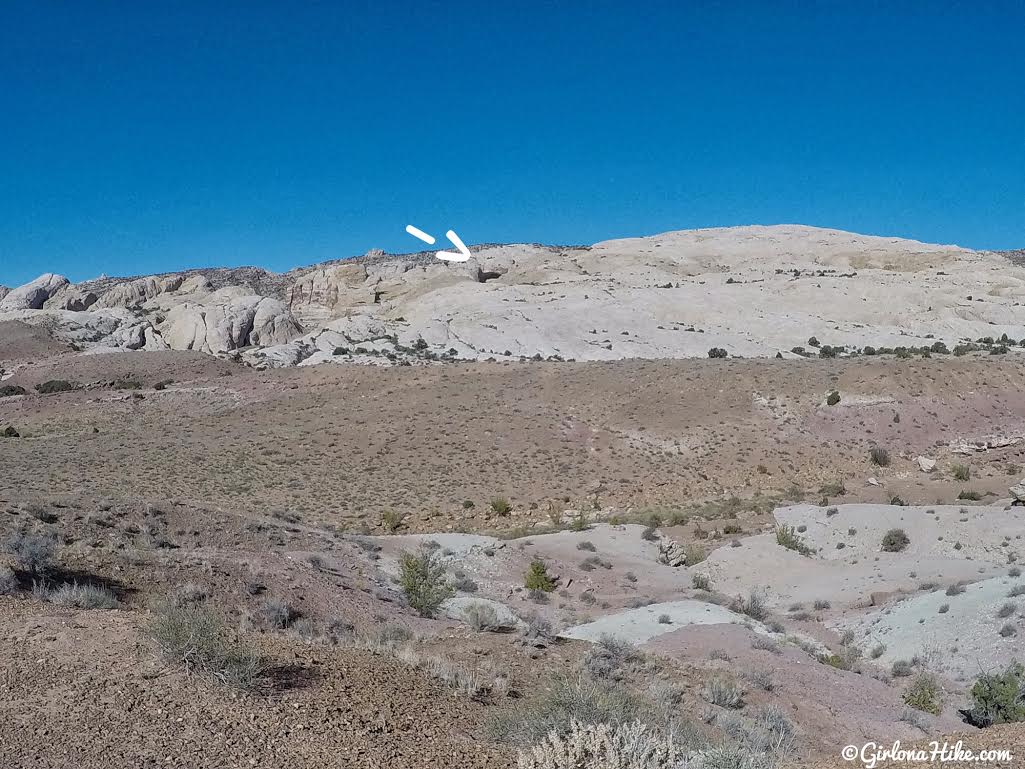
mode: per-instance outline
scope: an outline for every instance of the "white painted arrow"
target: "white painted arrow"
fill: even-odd
[[[464,243],[454,231],[450,230],[445,234],[452,244],[458,249],[458,253],[449,251],[438,251],[436,255],[440,260],[459,262],[465,262],[470,258],[471,254]],[[407,225],[406,230],[408,233],[432,246],[436,242],[434,237],[412,225]]]

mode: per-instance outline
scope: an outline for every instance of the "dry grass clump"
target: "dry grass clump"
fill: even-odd
[[[159,645],[164,655],[168,660],[181,664],[188,670],[207,674],[228,686],[241,689],[252,689],[258,684],[264,669],[263,663],[253,647],[231,636],[222,620],[207,606],[200,604],[177,605],[169,601],[157,608],[149,632]]]
[[[670,737],[653,732],[645,725],[638,721],[628,724],[584,724],[574,719],[564,735],[553,729],[534,746],[520,752],[517,764],[518,769],[577,769],[584,766],[590,769],[661,769],[678,766],[682,756],[678,747]]]
[[[120,603],[114,594],[108,589],[104,587],[90,584],[81,584],[77,583],[64,583],[53,589],[43,589],[38,595],[48,602],[61,606],[85,609],[114,609],[120,607]]]

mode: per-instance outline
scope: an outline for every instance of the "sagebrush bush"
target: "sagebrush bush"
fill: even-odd
[[[744,705],[744,691],[733,682],[723,678],[714,678],[702,689],[702,697],[712,704],[729,709],[741,709]]]
[[[463,615],[468,625],[477,632],[482,632],[500,629],[501,627],[497,611],[491,606],[480,601],[476,601],[466,606],[463,610]]]
[[[423,545],[415,555],[404,551],[399,557],[400,576],[399,583],[409,605],[423,617],[433,617],[443,602],[453,595],[454,591],[446,578],[446,570],[437,549]]]
[[[890,463],[890,457],[889,453],[885,448],[879,447],[873,447],[869,453],[870,458],[873,464],[880,467],[887,467]]]
[[[583,724],[574,719],[565,734],[553,731],[546,735],[535,745],[519,753],[517,769],[650,769],[662,769],[677,766],[682,757],[678,748],[670,737],[655,733],[638,721],[628,724]]]
[[[48,380],[48,381],[35,385],[35,389],[42,394],[47,394],[71,391],[79,388],[78,383],[65,380]]]
[[[11,595],[17,591],[19,584],[16,576],[13,570],[9,567],[5,565],[0,567],[0,596]]]
[[[978,727],[988,727],[993,725],[1025,721],[1025,668],[1019,662],[1011,662],[1003,672],[982,674],[976,681],[971,690],[973,704],[968,714],[968,721]]]
[[[939,715],[942,711],[941,688],[938,679],[930,673],[923,672],[915,676],[908,688],[904,691],[903,698],[904,703],[914,709],[935,715]]]
[[[27,534],[23,532],[14,532],[4,544],[4,551],[12,556],[16,568],[32,575],[38,575],[46,572],[52,564],[56,551],[56,542],[52,537],[36,534]]]
[[[492,512],[497,515],[504,516],[508,515],[512,511],[512,506],[508,499],[504,497],[496,497],[491,500],[490,505]]]
[[[90,584],[66,583],[45,592],[45,600],[56,605],[87,609],[114,609],[119,607],[120,603],[114,594],[107,588]]]
[[[205,605],[197,604],[174,605],[171,601],[157,607],[149,632],[159,645],[165,657],[184,666],[189,670],[207,674],[233,688],[250,689],[257,685],[263,672],[263,662],[251,646],[231,638],[222,620]]]
[[[261,603],[259,614],[269,628],[281,630],[288,628],[300,615],[299,611],[282,599],[270,598]]]
[[[631,643],[608,634],[603,634],[588,652],[584,659],[584,667],[594,678],[615,678],[619,675],[626,664],[639,658],[640,654]]]
[[[766,619],[769,613],[765,603],[764,597],[758,592],[752,589],[746,597],[737,597],[734,601],[732,605],[733,610],[746,615],[756,620],[760,621]]]
[[[881,547],[884,552],[901,552],[910,544],[910,540],[906,532],[902,529],[898,528],[888,530],[882,540]]]
[[[535,744],[551,733],[565,735],[570,732],[574,721],[584,724],[607,724],[614,727],[644,719],[649,713],[650,703],[620,684],[583,675],[574,677],[555,676],[547,689],[522,701],[515,707],[495,715],[489,724],[490,735],[496,740],[522,746]]]

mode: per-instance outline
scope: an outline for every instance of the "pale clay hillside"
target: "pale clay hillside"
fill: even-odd
[[[129,279],[101,279],[75,284],[50,273],[14,290],[0,289],[0,321],[17,320],[45,328],[58,340],[91,352],[113,349],[190,350],[237,357],[258,367],[343,363],[389,364],[442,358],[476,360],[534,357],[585,360],[704,357],[715,347],[734,357],[790,357],[814,335],[822,345],[847,348],[949,345],[985,337],[1020,336],[1025,309],[1017,299],[1025,287],[1025,268],[1000,254],[794,225],[693,230],[602,242],[587,248],[515,244],[474,247],[474,258],[463,264],[441,262],[428,253],[395,256],[376,254],[303,268],[279,275],[252,268],[201,270]]]

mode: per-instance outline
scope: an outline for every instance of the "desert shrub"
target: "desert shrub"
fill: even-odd
[[[812,551],[798,534],[794,527],[784,524],[776,527],[776,539],[778,544],[786,548],[804,555],[810,555]]]
[[[639,658],[639,654],[631,643],[608,634],[603,634],[588,652],[584,659],[584,667],[595,679],[616,678],[626,664]]]
[[[556,587],[556,580],[548,573],[547,566],[544,561],[539,558],[535,558],[531,563],[525,576],[525,587],[529,590],[537,590],[545,593],[549,593],[554,591]]]
[[[35,389],[42,394],[48,394],[64,392],[75,390],[80,387],[77,383],[65,380],[48,380],[48,381],[35,385]]]
[[[935,715],[942,713],[941,688],[938,679],[930,673],[922,672],[917,675],[903,694],[903,700],[905,704],[914,709]]]
[[[873,464],[880,467],[887,467],[890,463],[890,457],[889,453],[885,448],[879,447],[873,447],[869,453],[870,458]]]
[[[978,501],[982,499],[982,493],[978,491],[970,489],[962,489],[959,493],[957,498],[960,500],[973,501]]]
[[[913,663],[909,660],[902,660],[895,660],[891,667],[891,675],[894,677],[906,677],[912,674],[914,667]]]
[[[746,615],[758,621],[764,620],[768,615],[768,611],[763,596],[758,592],[752,589],[747,597],[737,597],[732,604],[733,610]]]
[[[492,512],[498,515],[503,516],[507,515],[511,512],[512,506],[508,499],[501,497],[497,497],[491,500],[490,505]]]
[[[708,554],[704,548],[694,543],[688,543],[685,549],[685,562],[687,566],[693,566],[701,563],[707,558]]]
[[[997,613],[997,617],[1003,619],[1012,616],[1017,610],[1017,604],[1013,602],[1009,601],[1003,604],[999,609]]]
[[[31,575],[38,575],[46,572],[52,564],[56,550],[56,542],[52,537],[36,534],[27,534],[23,532],[14,532],[5,543],[3,550],[12,556],[16,568]]]
[[[819,358],[836,358],[839,353],[844,349],[840,347],[834,347],[830,345],[823,345],[819,350]]]
[[[423,545],[416,554],[404,552],[399,555],[399,565],[400,569],[399,584],[409,605],[424,617],[433,617],[443,602],[452,596],[453,590],[446,580],[446,571],[437,549]]]
[[[647,714],[648,702],[622,685],[611,681],[594,679],[582,674],[575,677],[555,676],[548,688],[531,697],[522,700],[519,705],[495,716],[488,725],[490,736],[497,741],[524,746],[533,744],[552,732],[561,735],[569,734],[574,721],[584,724],[605,724],[615,727],[634,722]]]
[[[715,347],[708,349],[708,358],[713,359],[723,359],[727,358],[728,354],[726,350],[722,348]]]
[[[390,510],[386,510],[381,517],[382,526],[390,533],[396,532],[402,526],[407,514]]]
[[[9,567],[5,565],[0,567],[0,596],[12,595],[17,591],[19,584],[18,580],[13,570]]]
[[[955,480],[964,482],[970,480],[971,475],[970,466],[963,464],[955,464],[952,469],[952,474]]]
[[[479,587],[477,583],[470,577],[461,571],[455,571],[453,575],[452,586],[457,591],[468,593],[474,593],[478,591]]]
[[[705,700],[714,705],[729,709],[741,709],[744,705],[744,691],[730,680],[716,677],[712,679],[702,690],[701,695]]]
[[[97,585],[73,583],[67,583],[46,591],[45,600],[56,605],[86,609],[114,609],[119,607],[120,603],[114,594],[108,589]]]
[[[966,592],[966,588],[963,584],[959,583],[954,583],[949,586],[944,593],[948,596],[954,596],[962,594]]]
[[[1013,588],[1008,592],[1007,596],[1010,598],[1018,597],[1024,595],[1025,595],[1025,585],[1020,585]]]
[[[881,547],[884,552],[902,552],[910,543],[910,539],[903,529],[895,528],[886,532],[882,540]]]
[[[831,602],[827,600],[823,599],[818,599],[813,602],[813,608],[816,610],[827,610],[831,608]]]
[[[174,384],[174,379],[166,379],[157,382],[154,386],[154,389],[158,391],[162,391],[166,389],[170,385]]]
[[[564,736],[555,729],[534,746],[519,753],[517,769],[577,769],[581,767],[635,769],[661,769],[676,765],[681,756],[675,743],[671,737],[655,733],[638,721],[628,724],[613,725],[605,724],[582,724],[574,719]]]
[[[847,492],[843,480],[827,483],[820,487],[819,492],[826,497],[841,496],[845,495]]]
[[[696,589],[707,591],[711,591],[711,585],[709,577],[706,575],[696,573],[692,575],[692,586]]]
[[[178,586],[167,598],[175,604],[200,603],[206,600],[209,596],[207,589],[201,585],[191,581]]]
[[[242,689],[250,689],[257,685],[263,671],[262,661],[252,647],[238,640],[231,639],[223,622],[206,605],[192,604],[176,606],[169,602],[158,608],[148,631],[157,642],[166,658],[183,665],[189,670],[209,674],[226,685]]]
[[[1017,627],[1011,623],[1007,623],[1002,626],[998,632],[1001,637],[1008,638],[1013,637],[1017,635]]]
[[[284,600],[276,598],[269,598],[261,604],[259,614],[267,626],[273,629],[286,629],[301,615],[298,611]]]
[[[759,689],[766,692],[770,692],[774,691],[776,686],[771,674],[769,671],[759,670],[750,671],[746,674],[746,678]]]
[[[988,727],[993,725],[1025,721],[1025,667],[1013,660],[1003,672],[982,674],[976,681],[971,690],[973,704],[967,715],[969,722],[978,727]]]
[[[555,638],[556,634],[551,622],[545,617],[538,615],[535,615],[524,618],[526,625],[523,631],[523,641],[529,645],[542,648],[548,646]]]
[[[27,394],[25,389],[23,387],[12,385],[2,385],[0,388],[0,398]]]
[[[838,391],[834,390],[835,391],[830,392],[826,400],[827,405],[832,406],[837,405],[841,401],[841,397]]]
[[[480,601],[476,601],[466,606],[463,610],[463,615],[468,625],[476,632],[482,632],[499,629],[501,625],[497,611],[491,606]]]
[[[596,546],[591,542],[586,540],[578,543],[576,549],[584,551],[596,552]]]

